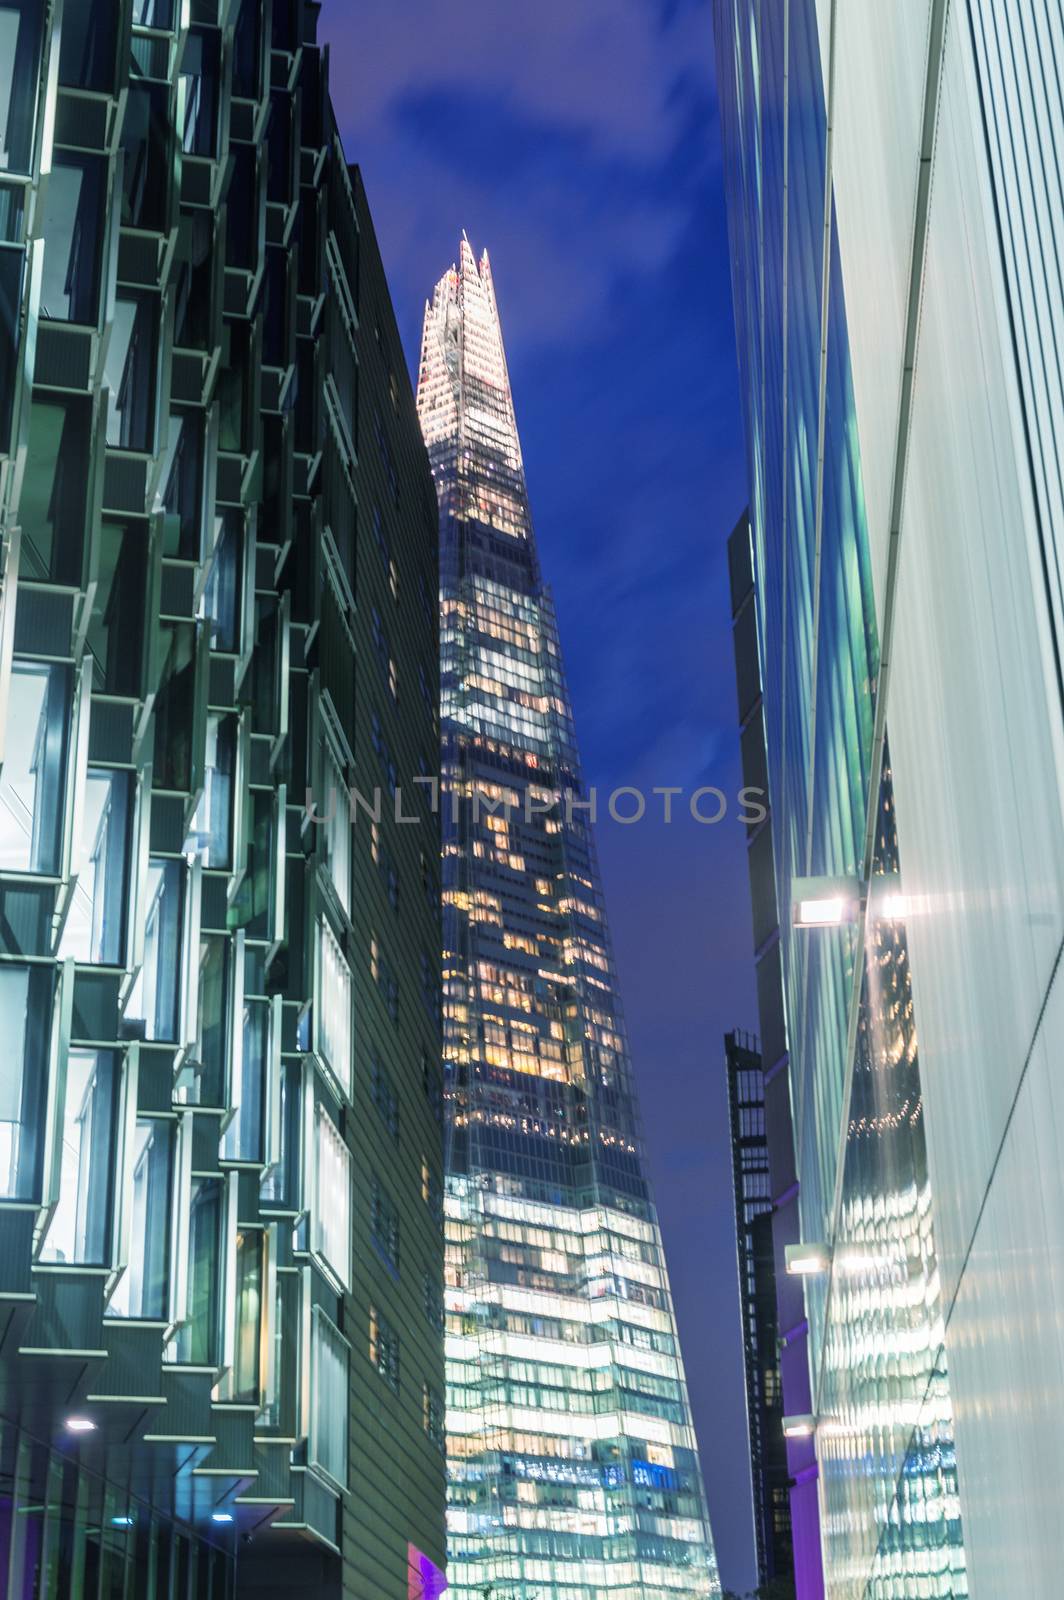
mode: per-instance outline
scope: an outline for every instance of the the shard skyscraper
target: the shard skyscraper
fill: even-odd
[[[631,1073],[552,600],[540,573],[490,266],[462,238],[459,263],[443,275],[426,307],[417,404],[439,494],[441,547],[442,785],[444,896],[444,1048],[448,1110],[447,1281],[449,1592],[457,1600],[658,1600],[715,1596],[719,1586],[658,1224],[644,1173]]]

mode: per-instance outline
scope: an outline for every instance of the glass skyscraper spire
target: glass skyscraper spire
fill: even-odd
[[[439,494],[441,535],[442,797],[444,872],[444,1042],[448,1138],[446,1213],[450,1593],[501,1600],[633,1600],[717,1595],[719,1587],[658,1225],[643,1169],[631,1073],[553,606],[540,574],[489,260],[476,258],[463,236],[459,260],[439,281],[425,315],[417,404]]]

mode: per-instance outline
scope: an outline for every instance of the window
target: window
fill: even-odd
[[[351,863],[351,808],[348,789],[340,764],[331,750],[326,746],[324,753],[325,793],[323,800],[325,811],[324,837],[325,853],[332,881],[343,909],[349,914],[351,907],[350,883]]]
[[[233,1083],[231,1091],[236,1110],[223,1139],[223,1154],[226,1160],[260,1163],[264,1161],[264,1111],[269,1048],[269,1003],[262,999],[248,999],[245,1003],[242,1022],[242,1042],[238,1080]]]
[[[10,682],[3,767],[0,776],[0,869],[54,875],[59,868],[69,721],[69,673],[60,666],[17,661],[13,664]]]
[[[70,1050],[67,1058],[59,1198],[43,1243],[42,1260],[102,1266],[111,1260],[111,1229],[113,1186],[112,1150],[119,1078],[117,1051]]]
[[[374,1104],[393,1140],[399,1142],[399,1101],[393,1080],[379,1059],[374,1057],[373,1064],[372,1089]]]
[[[261,1230],[243,1229],[236,1235],[236,1334],[233,1376],[233,1400],[238,1403],[259,1404],[262,1393],[263,1295],[265,1248],[265,1235]]]
[[[400,1227],[397,1209],[378,1178],[374,1174],[371,1190],[371,1206],[370,1225],[371,1241],[393,1277],[398,1277],[400,1268]]]
[[[443,1403],[439,1395],[426,1382],[423,1386],[423,1428],[430,1439],[442,1453],[445,1447]]]
[[[106,441],[109,447],[144,452],[154,449],[156,398],[156,364],[158,337],[158,309],[156,299],[150,295],[120,296],[115,299],[111,334],[104,366],[104,382],[108,391]]]
[[[138,1117],[135,1130],[132,1158],[132,1194],[129,1239],[129,1263],[113,1294],[108,1312],[140,1319],[167,1320],[169,1313],[169,1277],[171,1202],[174,1143],[174,1125],[168,1121]]]
[[[392,1327],[381,1315],[375,1306],[371,1304],[369,1314],[369,1354],[370,1362],[387,1383],[394,1393],[398,1394],[400,1385],[400,1351],[398,1335]]]
[[[42,966],[27,967],[4,963],[0,965],[0,1036],[5,1041],[0,1063],[0,1200],[39,1198],[40,1166],[55,969]]]
[[[86,640],[93,657],[93,690],[115,695],[134,696],[140,693],[143,631],[147,580],[148,533],[144,523],[118,524],[103,522],[100,529],[98,578]]]
[[[173,558],[199,560],[202,552],[203,508],[203,493],[205,462],[204,424],[201,414],[173,412],[170,417],[167,444],[167,463],[163,472],[164,490],[163,505],[168,514],[164,524],[164,555]]]
[[[34,118],[42,27],[45,15],[36,0],[6,0],[0,8],[0,170],[28,173],[33,149]]]
[[[203,613],[210,626],[211,649],[215,652],[234,652],[238,649],[239,601],[242,542],[242,528],[239,513],[227,510],[223,513],[224,521],[216,543],[209,576],[204,590]]]
[[[193,1179],[190,1206],[188,1292],[187,1318],[179,1331],[177,1341],[178,1360],[189,1364],[210,1366],[217,1365],[220,1352],[220,1287],[222,1248],[223,1180],[219,1178]]]
[[[192,779],[192,732],[194,721],[196,638],[195,624],[187,623],[163,623],[160,630],[165,647],[165,657],[161,684],[155,707],[154,764],[154,788],[188,792]]]
[[[107,164],[102,157],[57,151],[47,186],[44,232],[45,244],[40,306],[41,317],[93,325],[97,325],[101,243],[103,236],[102,203]]]
[[[352,1084],[351,1039],[351,975],[339,944],[327,923],[322,919],[319,923],[319,975],[317,1051],[344,1092],[350,1096]]]
[[[347,1446],[349,1383],[348,1377],[349,1347],[335,1326],[319,1307],[314,1307],[311,1337],[311,1412],[308,1431],[308,1459],[311,1465],[323,1470],[342,1490],[347,1488]]]
[[[34,399],[31,405],[26,474],[19,509],[23,532],[20,571],[22,577],[79,586],[83,584],[90,468],[93,427],[91,401],[82,397]]]
[[[216,145],[219,79],[219,34],[212,30],[203,32],[193,31],[187,35],[181,68],[181,82],[185,92],[184,116],[182,132],[182,150],[186,153],[208,157],[216,155]]]
[[[423,1307],[426,1318],[433,1329],[438,1332],[443,1332],[445,1324],[445,1318],[443,1294],[441,1286],[436,1276],[426,1269],[423,1275]]]
[[[227,1103],[227,1070],[229,1051],[230,1002],[230,940],[227,935],[209,934],[201,937],[199,958],[197,1035],[195,1073],[190,1099],[198,1105],[221,1106]]]
[[[124,963],[129,849],[130,773],[90,768],[87,775],[82,821],[82,832],[74,862],[77,879],[63,934],[60,955],[80,962],[119,965]]]
[[[346,1289],[351,1287],[351,1198],[352,1164],[351,1153],[324,1107],[319,1102],[315,1108],[315,1139],[314,1210],[313,1221],[315,1250]]]
[[[167,221],[170,150],[169,86],[161,84],[141,85],[134,83],[127,90],[126,111],[120,142],[124,154],[122,222],[124,226],[163,232]]]
[[[148,863],[143,964],[129,1000],[128,1015],[145,1022],[145,1037],[150,1040],[175,1040],[177,1035],[184,882],[182,863],[175,859],[153,859]]]
[[[221,868],[230,865],[232,837],[233,787],[237,729],[235,716],[210,712],[206,721],[205,763],[203,788],[185,845],[185,854],[198,853],[207,868]]]

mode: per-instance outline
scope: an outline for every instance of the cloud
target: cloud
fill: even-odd
[[[689,159],[679,187],[668,173],[688,132],[693,104],[702,96],[700,156],[708,160],[710,26],[705,0],[662,9],[649,0],[518,0],[493,5],[431,0],[362,0],[356,11],[325,7],[321,30],[331,45],[331,85],[347,153],[362,165],[385,259],[400,307],[408,349],[414,335],[409,322],[435,280],[453,258],[460,229],[491,250],[512,354],[524,342],[586,339],[600,328],[619,274],[660,272],[674,253],[697,174]]]

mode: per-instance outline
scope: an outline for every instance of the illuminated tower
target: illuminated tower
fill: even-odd
[[[541,579],[490,267],[462,238],[459,262],[441,278],[425,313],[417,404],[439,494],[441,535],[442,785],[444,896],[444,1022],[448,1144],[446,1208],[450,1593],[458,1600],[585,1600],[715,1596],[719,1587],[658,1225],[643,1169],[630,1068],[552,601]]]

